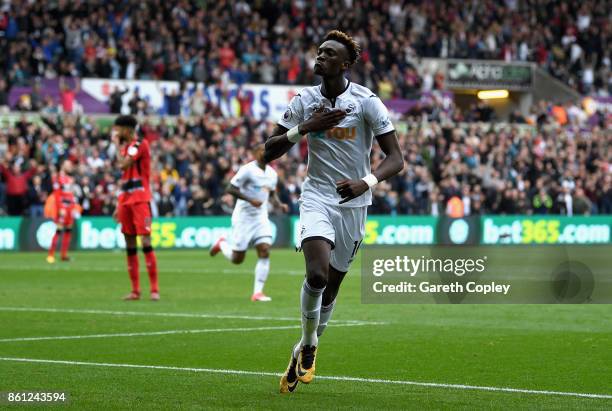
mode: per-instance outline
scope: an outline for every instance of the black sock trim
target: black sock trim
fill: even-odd
[[[137,255],[137,248],[126,248],[126,252],[128,256]]]
[[[147,246],[142,248],[143,252],[144,253],[148,253],[153,252],[153,247],[151,246]]]

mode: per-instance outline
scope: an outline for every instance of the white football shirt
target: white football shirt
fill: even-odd
[[[286,111],[278,124],[289,129],[309,119],[315,110],[323,106],[326,111],[338,107],[348,114],[337,126],[327,131],[308,134],[308,173],[302,189],[302,198],[314,198],[325,203],[339,205],[341,198],[336,192],[336,181],[343,179],[360,179],[371,173],[370,154],[374,135],[378,136],[394,130],[387,109],[379,98],[367,88],[357,84],[349,82],[344,92],[332,101],[321,94],[321,86],[308,87],[292,98]],[[370,205],[372,196],[370,189],[362,195],[341,205],[345,207],[361,207]]]
[[[255,160],[242,166],[230,181],[230,184],[237,187],[241,193],[250,198],[258,200],[262,202],[261,207],[255,207],[248,202],[238,198],[236,204],[232,217],[233,220],[254,219],[266,219],[268,212],[268,201],[270,192],[275,191],[277,186],[278,178],[276,171],[270,166],[266,165],[265,170],[261,169]]]

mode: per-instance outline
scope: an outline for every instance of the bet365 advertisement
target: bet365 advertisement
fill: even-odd
[[[611,244],[612,215],[572,217],[562,216],[486,216],[455,219],[426,216],[369,216],[365,226],[363,245],[431,245],[435,244],[492,245],[598,244]],[[151,233],[153,245],[157,249],[209,248],[220,235],[228,237],[231,233],[231,220],[229,216],[213,217],[159,218],[154,220]],[[0,251],[41,250],[48,248],[55,230],[54,222],[43,219],[4,217],[0,219]],[[72,249],[103,250],[121,248],[125,246],[120,226],[109,217],[82,217],[77,223],[72,240]],[[274,246],[285,247],[296,246],[299,240],[300,224],[298,217],[273,216]]]
[[[531,216],[527,217],[515,216],[487,216],[481,218],[482,244],[510,244],[514,245],[523,244],[605,244],[611,242],[611,234],[612,216],[608,215],[601,216],[578,217],[556,216]]]

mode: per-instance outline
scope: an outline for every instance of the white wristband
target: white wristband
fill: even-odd
[[[375,186],[378,182],[378,180],[376,176],[372,174],[369,174],[361,179],[371,188]]]
[[[293,143],[295,143],[299,142],[302,137],[302,136],[299,132],[299,125],[297,125],[292,128],[288,130],[286,134],[289,141]]]

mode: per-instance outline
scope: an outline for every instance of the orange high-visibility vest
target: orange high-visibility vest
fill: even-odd
[[[447,202],[447,215],[452,218],[460,218],[464,216],[464,206],[462,200],[458,196],[454,196]]]

